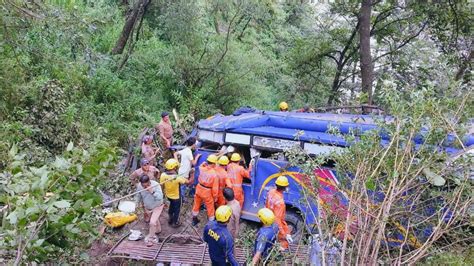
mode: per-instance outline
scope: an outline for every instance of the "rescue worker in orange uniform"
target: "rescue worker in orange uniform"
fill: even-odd
[[[270,190],[267,195],[266,207],[273,211],[275,215],[275,222],[277,223],[279,230],[278,235],[278,239],[283,250],[287,250],[290,243],[294,243],[289,230],[288,226],[285,220],[286,212],[286,208],[284,200],[283,192],[288,188],[289,184],[288,180],[286,176],[279,176],[275,182],[276,188]]]
[[[250,171],[245,168],[239,164],[241,157],[238,153],[233,153],[231,157],[231,163],[227,167],[227,176],[226,185],[233,189],[235,198],[240,204],[241,208],[243,208],[244,199],[244,195],[242,187],[243,178],[247,178],[250,179]],[[249,164],[249,169],[251,169],[253,165]]]
[[[192,222],[193,225],[197,225],[199,223],[199,219],[197,218],[202,202],[206,206],[208,218],[210,220],[214,220],[214,210],[215,212],[214,204],[217,198],[219,190],[219,182],[216,170],[216,164],[218,160],[217,155],[212,154],[207,157],[207,163],[203,163],[199,168],[200,172],[194,198],[194,202],[192,212],[193,221]]]
[[[219,191],[217,201],[217,207],[221,206],[226,204],[226,201],[223,195],[223,191],[226,186],[227,174],[228,176],[226,168],[229,163],[229,160],[227,156],[224,155],[218,158],[218,165],[216,166],[216,170],[219,181]]]

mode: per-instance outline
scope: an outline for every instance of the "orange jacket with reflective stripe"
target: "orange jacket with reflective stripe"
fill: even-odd
[[[215,168],[206,164],[204,164],[200,166],[200,174],[198,179],[198,183],[212,190],[212,195],[215,199],[217,197],[219,189],[219,181],[216,170]]]
[[[275,220],[278,225],[280,232],[285,235],[289,233],[289,231],[286,221],[285,223],[286,210],[286,206],[284,200],[283,193],[277,191],[276,187],[275,189],[270,190],[267,195],[266,207],[270,209],[274,212],[275,216]]]
[[[219,188],[220,190],[224,189],[226,185],[227,173],[227,172],[224,167],[220,166],[217,166],[216,169],[217,174],[219,181]]]
[[[243,180],[243,178],[250,178],[250,175],[249,170],[247,170],[242,166],[237,163],[232,162],[234,163],[230,163],[227,167],[227,177],[228,177],[226,181],[227,186],[232,187],[241,187]]]

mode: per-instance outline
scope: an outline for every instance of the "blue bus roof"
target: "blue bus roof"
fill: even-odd
[[[324,113],[309,113],[287,112],[259,111],[226,116],[218,114],[198,122],[198,129],[205,130],[217,132],[225,132],[246,134],[270,137],[282,139],[295,140],[341,146],[347,146],[346,140],[339,135],[330,134],[332,128],[336,128],[340,134],[353,134],[359,137],[363,132],[379,129],[375,122],[390,123],[393,119],[388,116],[378,116]],[[474,137],[471,133],[463,138],[463,142],[466,147],[474,144]],[[446,146],[451,146],[454,140],[454,136],[448,136]],[[423,142],[422,134],[415,139],[415,143],[422,144]],[[390,137],[382,132],[381,136],[384,141],[388,141]],[[457,149],[450,147],[447,152],[456,152]]]

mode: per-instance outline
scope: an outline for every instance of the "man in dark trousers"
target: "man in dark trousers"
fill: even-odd
[[[259,261],[263,258],[263,261],[267,257],[269,252],[274,245],[275,244],[278,232],[278,227],[274,223],[275,219],[275,215],[269,208],[263,208],[258,211],[257,215],[263,225],[258,231],[253,253],[254,254],[251,265],[257,265]]]
[[[233,253],[234,245],[234,241],[231,235],[227,229],[227,224],[232,214],[232,209],[226,205],[218,207],[215,213],[215,220],[210,220],[206,226],[205,226],[203,235],[204,241],[208,243],[209,251],[209,255],[213,266],[228,265],[236,266],[238,263],[235,258]]]

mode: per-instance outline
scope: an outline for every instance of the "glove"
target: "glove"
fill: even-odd
[[[290,234],[287,234],[286,236],[286,240],[291,244],[294,242]]]

